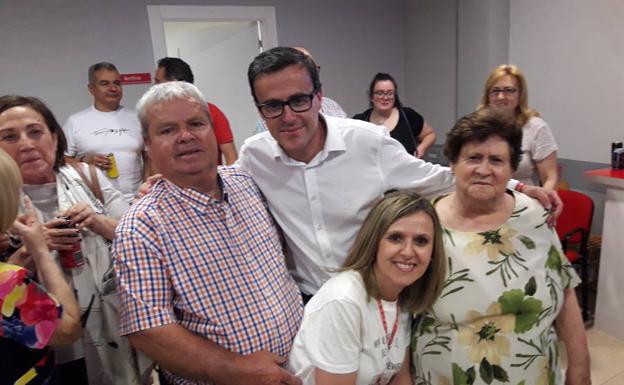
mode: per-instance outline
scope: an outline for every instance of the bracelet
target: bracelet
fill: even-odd
[[[523,192],[524,188],[525,188],[525,184],[522,182],[518,182],[515,188],[515,190],[519,192]]]

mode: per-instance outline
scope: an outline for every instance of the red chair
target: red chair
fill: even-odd
[[[573,265],[580,266],[582,283],[581,288],[582,315],[584,320],[588,320],[588,294],[589,290],[588,281],[588,257],[587,246],[593,217],[594,207],[593,200],[585,194],[575,191],[562,189],[557,191],[564,205],[563,212],[557,220],[556,230],[561,241],[563,250],[568,259]]]

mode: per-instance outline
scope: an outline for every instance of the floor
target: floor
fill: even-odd
[[[614,338],[595,328],[591,328],[587,330],[588,343],[591,360],[592,385],[620,385],[624,384],[624,341]]]

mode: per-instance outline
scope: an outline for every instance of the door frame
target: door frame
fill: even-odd
[[[164,26],[163,22],[174,21],[206,21],[210,22],[219,21],[260,21],[260,28],[262,39],[263,50],[278,46],[275,10],[274,6],[175,6],[147,5],[147,9],[149,26],[152,39],[152,45],[154,57],[154,61],[167,56],[166,44]]]

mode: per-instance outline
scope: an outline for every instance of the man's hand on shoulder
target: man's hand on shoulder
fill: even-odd
[[[155,183],[162,178],[162,174],[154,174],[146,178],[145,182],[144,182],[139,186],[135,199],[136,200],[140,199],[140,198],[149,193],[149,192]]]
[[[228,377],[226,384],[257,385],[277,385],[281,384],[296,385],[301,385],[301,381],[281,366],[285,362],[286,358],[280,357],[267,351],[261,351],[246,355],[239,356],[231,362],[230,373],[226,374]]]
[[[542,206],[548,211],[550,211],[550,214],[547,220],[548,226],[554,227],[557,219],[563,210],[563,204],[559,196],[556,191],[536,186],[525,185],[522,190],[523,193],[539,201]]]

